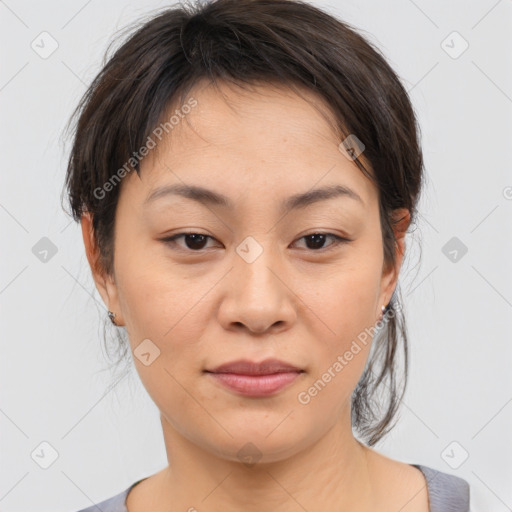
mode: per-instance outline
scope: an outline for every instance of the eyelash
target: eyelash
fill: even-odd
[[[298,239],[299,240],[315,235],[322,235],[333,238],[335,242],[325,248],[316,249],[309,249],[309,252],[313,252],[322,253],[330,251],[339,247],[341,244],[351,242],[352,240],[330,233],[314,232],[303,236]],[[182,232],[184,233],[179,233],[172,236],[161,239],[161,241],[168,245],[176,245],[175,240],[179,238],[184,237],[188,235],[200,235],[207,238],[213,239],[213,237],[202,233],[194,232]],[[205,251],[205,249],[194,250],[186,248],[181,247],[175,250],[192,253],[200,253]]]

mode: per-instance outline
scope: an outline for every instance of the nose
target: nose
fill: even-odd
[[[293,283],[287,283],[286,273],[273,255],[271,249],[267,248],[253,261],[247,260],[237,254],[234,255],[233,267],[227,276],[224,284],[225,292],[218,313],[219,322],[227,330],[247,330],[254,334],[276,333],[289,328],[296,319],[296,306],[298,299],[293,290]]]

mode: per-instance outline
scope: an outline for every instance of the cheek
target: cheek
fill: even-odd
[[[314,294],[305,294],[303,299],[309,309],[319,320],[315,322],[318,331],[312,335],[315,340],[316,366],[308,384],[313,384],[319,379],[318,386],[310,391],[319,407],[323,402],[327,408],[330,399],[338,403],[348,398],[359,380],[366,364],[377,319],[375,315],[376,299],[379,288],[379,277],[376,264],[371,267],[358,265],[333,274],[327,279],[322,279]]]
[[[346,267],[339,271],[334,271],[328,276],[317,280],[314,293],[304,291],[304,301],[312,312],[323,322],[326,339],[330,345],[334,345],[340,348],[367,328],[375,324],[377,320],[375,313],[376,301],[380,287],[380,276],[376,266],[364,265]]]
[[[159,248],[154,251],[159,253],[153,255],[151,250],[145,250],[142,243],[140,247],[132,246],[116,259],[116,266],[117,286],[119,293],[119,298],[127,326],[127,330],[138,336],[149,337],[153,336],[157,339],[168,339],[185,324],[189,322],[188,312],[192,312],[207,288],[207,283],[190,275],[182,276],[177,265],[173,264],[170,260],[163,257]]]
[[[119,298],[126,324],[134,364],[141,380],[150,397],[161,411],[188,411],[194,406],[186,390],[193,389],[192,385],[200,374],[203,355],[200,340],[204,338],[203,332],[206,327],[208,301],[199,302],[205,291],[200,292],[192,282],[186,283],[167,270],[154,264],[135,265],[136,258],[132,256],[129,261],[119,262],[118,282]],[[168,420],[178,419],[171,415]]]
[[[152,398],[157,402],[159,397],[174,400],[182,396],[179,386],[172,376],[184,384],[200,375],[205,354],[202,340],[207,339],[204,333],[213,314],[213,306],[207,291],[214,287],[219,276],[193,275],[189,272],[185,275],[167,259],[153,256],[147,251],[142,255],[143,249],[134,250],[129,257],[119,257],[116,269],[117,283],[120,304],[122,309],[134,361],[138,372]],[[142,350],[158,355],[148,367],[137,357]]]

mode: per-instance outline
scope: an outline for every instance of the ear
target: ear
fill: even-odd
[[[405,251],[405,236],[410,223],[410,214],[409,210],[405,208],[395,209],[392,214],[393,224],[393,229],[396,241],[394,245],[395,255],[395,265],[384,266],[381,282],[381,289],[378,307],[379,307],[378,316],[382,315],[381,306],[388,304],[396,287],[400,270],[402,264]]]
[[[116,313],[115,321],[118,326],[124,325],[118,298],[118,293],[113,274],[109,276],[101,264],[99,248],[93,231],[92,214],[86,211],[81,217],[81,223],[82,233],[86,254],[96,286],[108,310]]]

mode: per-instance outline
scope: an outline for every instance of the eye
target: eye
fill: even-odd
[[[213,239],[213,237],[199,233],[180,233],[169,237],[165,238],[160,241],[172,246],[179,245],[179,250],[182,250],[190,252],[201,252],[205,247],[208,239]],[[306,240],[306,248],[311,250],[314,252],[319,252],[325,250],[330,250],[335,248],[342,243],[350,242],[351,240],[347,239],[331,233],[311,233],[313,234],[305,235],[297,240]],[[323,248],[326,238],[330,238],[334,240],[334,242]],[[182,237],[185,243],[185,247],[175,242]]]
[[[307,248],[312,249],[317,252],[319,252],[322,250],[330,250],[335,248],[341,244],[345,242],[350,242],[350,240],[331,233],[311,233],[313,234],[305,235],[298,240],[305,240]],[[335,241],[329,245],[325,248],[323,246],[326,238],[330,238]]]
[[[169,237],[162,239],[162,241],[170,245],[176,245],[176,240],[182,238],[185,240],[186,247],[180,246],[180,249],[186,250],[189,249],[193,252],[198,252],[203,249],[206,244],[207,239],[213,238],[207,235],[199,233],[180,233]]]

